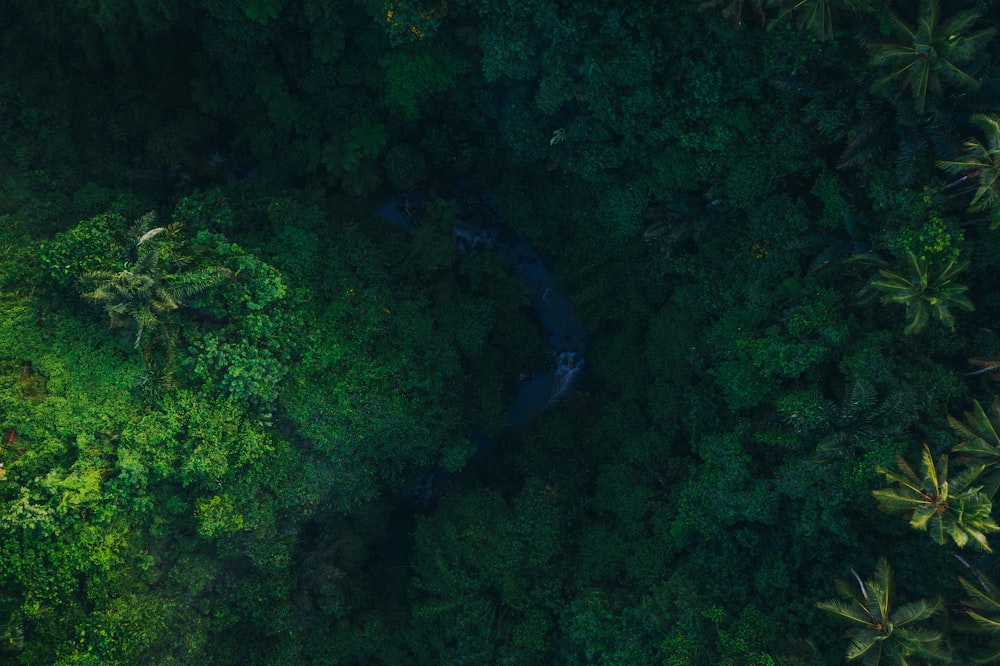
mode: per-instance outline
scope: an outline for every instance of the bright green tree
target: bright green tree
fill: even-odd
[[[858,659],[867,666],[877,666],[881,664],[915,665],[925,663],[910,658],[915,657],[929,659],[942,658],[946,656],[942,633],[922,627],[919,623],[932,617],[942,609],[943,603],[940,598],[915,601],[893,609],[894,591],[891,570],[885,558],[879,558],[873,578],[865,581],[852,569],[852,573],[857,581],[857,587],[840,580],[836,581],[838,592],[849,601],[830,600],[817,603],[817,607],[855,623],[848,633],[850,640],[846,654],[847,661]]]
[[[896,456],[900,474],[879,467],[875,468],[896,486],[872,491],[883,511],[903,514],[909,517],[911,527],[921,530],[928,530],[936,543],[943,544],[947,535],[960,547],[965,547],[971,540],[980,550],[991,551],[986,534],[1000,531],[1000,527],[991,516],[992,503],[988,495],[982,491],[982,485],[975,485],[984,471],[982,466],[968,467],[948,480],[948,456],[942,455],[935,462],[926,443],[922,449],[921,464],[922,474],[918,475],[902,457]]]

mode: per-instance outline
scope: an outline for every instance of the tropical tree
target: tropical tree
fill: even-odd
[[[954,277],[966,269],[970,263],[952,260],[941,270],[932,270],[927,260],[908,251],[909,273],[884,269],[877,270],[881,277],[871,281],[869,286],[882,293],[882,303],[897,303],[905,306],[908,323],[904,330],[904,334],[915,334],[923,330],[932,316],[954,330],[954,318],[950,311],[952,307],[968,311],[974,310],[972,303],[963,295],[969,286],[953,283]]]
[[[865,256],[873,254],[872,228],[866,219],[847,214],[843,215],[843,229],[827,234],[811,234],[797,238],[789,242],[786,247],[792,250],[814,251],[818,250],[819,254],[810,262],[806,272],[810,275],[839,262],[843,262],[852,256]]]
[[[978,370],[963,373],[963,376],[974,376],[989,373],[990,378],[994,381],[1000,381],[1000,356],[995,356],[991,357],[975,357],[967,359],[968,363],[977,366]]]
[[[958,579],[968,596],[963,604],[970,622],[958,624],[958,628],[964,631],[988,634],[993,640],[992,645],[969,658],[970,663],[979,664],[997,663],[1000,659],[1000,625],[1000,588],[994,580],[981,571],[973,570],[978,586],[962,577]]]
[[[823,418],[817,431],[818,438],[815,453],[819,461],[830,461],[853,449],[869,445],[879,439],[898,434],[909,418],[901,407],[903,400],[901,393],[893,392],[879,401],[874,387],[870,382],[859,380],[854,382],[838,406],[828,400],[824,405]]]
[[[766,17],[762,5],[762,0],[731,0],[706,0],[699,5],[699,10],[704,10],[710,8],[722,7],[722,15],[726,17],[732,17],[734,21],[734,25],[737,29],[742,27],[744,22],[743,18],[746,5],[751,5],[754,12],[760,19],[762,25],[766,24]]]
[[[871,10],[871,6],[863,0],[771,0],[768,6],[777,6],[781,9],[778,17],[771,25],[777,25],[777,22],[791,14],[795,14],[798,27],[809,30],[820,39],[825,41],[833,39],[834,17],[844,10],[854,12]]]
[[[939,161],[937,166],[952,174],[961,175],[961,178],[946,186],[945,190],[974,180],[976,188],[968,209],[974,212],[988,211],[990,215],[990,230],[1000,227],[1000,166],[997,161],[1000,156],[1000,118],[994,115],[976,114],[970,120],[981,129],[984,135],[984,141],[972,137],[965,139],[963,155],[953,161]]]
[[[996,33],[993,27],[972,31],[973,26],[983,13],[976,9],[964,10],[939,25],[940,8],[938,0],[921,0],[917,26],[912,28],[894,14],[890,19],[890,27],[898,41],[891,43],[870,43],[868,47],[870,54],[870,64],[883,72],[872,86],[872,91],[879,92],[895,87],[899,92],[910,89],[914,106],[918,113],[925,113],[928,97],[940,94],[943,83],[967,90],[978,90],[980,82],[961,67],[972,61],[980,49]]]
[[[940,111],[932,117],[918,112],[910,105],[899,105],[883,97],[871,95],[858,95],[851,111],[853,118],[849,129],[841,135],[847,140],[838,167],[866,170],[882,165],[889,166],[889,157],[893,158],[897,184],[912,187],[923,175],[925,165],[933,159],[950,159],[954,156],[953,139],[944,128],[951,126],[950,114]],[[872,78],[865,74],[864,79]]]
[[[163,330],[169,349],[172,341],[164,316],[180,307],[184,299],[199,293],[216,282],[220,276],[219,271],[210,270],[183,272],[183,267],[191,260],[179,254],[177,238],[180,228],[178,224],[151,228],[156,219],[155,213],[150,212],[140,218],[128,233],[131,243],[121,270],[98,270],[85,273],[81,279],[94,285],[94,289],[82,293],[83,297],[101,304],[109,317],[111,327],[126,327],[134,330],[134,347],[138,347],[155,330]]]
[[[828,463],[848,456],[861,449],[868,449],[875,442],[896,436],[913,419],[906,394],[899,391],[891,391],[881,399],[871,381],[857,379],[847,387],[838,403],[807,392],[792,392],[778,398],[776,404],[795,437],[786,443],[814,447],[815,461],[822,463]]]
[[[949,415],[947,421],[960,440],[952,449],[952,453],[960,460],[974,466],[981,466],[984,470],[983,481],[989,497],[994,497],[1000,484],[1000,396],[995,396],[988,415],[979,402],[974,400],[972,410],[964,413],[964,423]]]
[[[960,547],[965,547],[971,540],[979,549],[991,552],[986,534],[1000,531],[1000,527],[991,516],[992,503],[989,496],[982,491],[982,485],[974,485],[983,473],[983,465],[969,466],[948,481],[948,455],[942,455],[935,462],[926,443],[922,451],[921,461],[922,475],[918,475],[902,457],[896,456],[900,474],[878,466],[877,470],[897,485],[892,487],[871,491],[883,512],[905,514],[913,528],[930,532],[932,539],[939,544],[944,544],[946,535]]]
[[[885,558],[880,558],[873,577],[865,582],[852,568],[852,572],[857,582],[857,588],[843,581],[835,581],[838,592],[849,601],[830,600],[817,603],[817,607],[854,623],[854,627],[848,633],[850,641],[846,653],[847,660],[860,659],[862,664],[869,666],[891,663],[905,666],[918,663],[909,658],[916,657],[930,659],[947,657],[941,633],[918,625],[938,612],[944,607],[941,599],[914,601],[893,610],[894,591],[891,570]]]

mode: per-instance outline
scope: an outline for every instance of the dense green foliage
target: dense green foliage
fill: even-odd
[[[0,662],[15,664],[558,664],[752,666],[842,663],[846,654],[871,663],[995,663],[1000,652],[996,493],[1000,483],[1000,336],[1000,246],[998,8],[980,0],[768,0],[655,2],[431,0],[45,0],[0,3],[0,497]],[[528,287],[497,251],[458,251],[454,237],[479,205],[474,188],[495,198],[501,219],[551,260],[556,282],[590,332],[579,390],[516,430],[505,427],[520,381],[553,363]],[[415,228],[408,235],[373,211],[391,196],[428,203],[403,211]]]

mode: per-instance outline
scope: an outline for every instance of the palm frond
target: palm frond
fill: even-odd
[[[1000,634],[1000,589],[994,580],[981,571],[974,571],[979,587],[962,577],[957,578],[969,597],[963,602],[968,610],[968,614],[975,622],[979,629],[993,633]]]
[[[879,663],[880,659],[880,653],[883,647],[883,643],[886,637],[874,631],[859,632],[857,635],[851,637],[845,656],[847,660],[852,660],[872,654],[872,650],[876,651],[873,663]]]
[[[921,600],[909,603],[896,609],[893,613],[892,618],[893,625],[898,628],[903,627],[916,622],[931,618],[943,609],[944,605],[943,600],[940,596],[930,600]]]
[[[868,625],[871,619],[868,614],[855,604],[849,604],[839,600],[829,600],[816,603],[816,607],[849,620],[863,624]]]

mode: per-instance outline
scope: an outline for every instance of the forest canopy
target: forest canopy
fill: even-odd
[[[1000,46],[997,8],[985,0],[690,0],[663,2],[424,0],[42,0],[0,3],[0,517],[0,662],[15,664],[631,664],[731,666],[1000,663],[1000,524],[992,504],[1000,487],[1000,346],[993,309],[1000,308]]]

